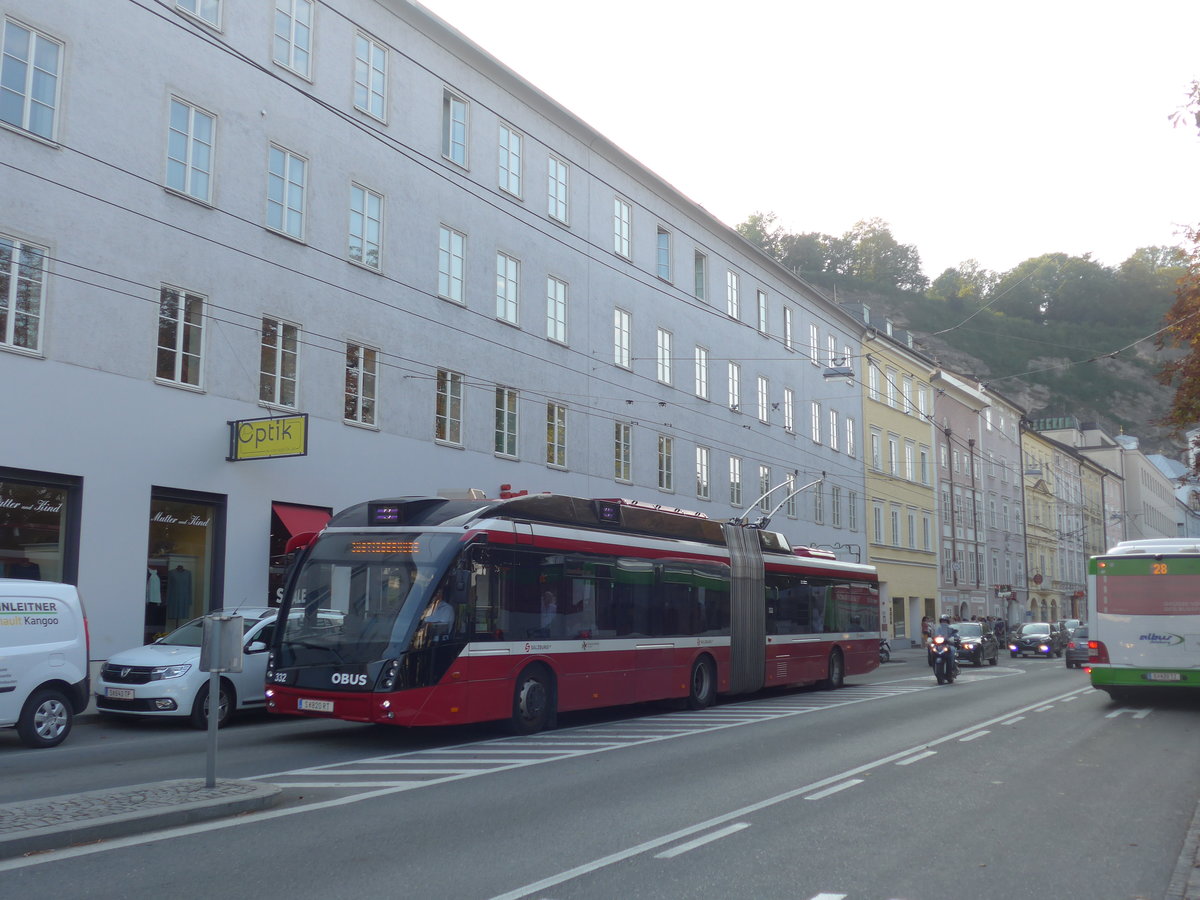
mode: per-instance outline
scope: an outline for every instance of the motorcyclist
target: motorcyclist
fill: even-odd
[[[940,617],[938,625],[933,628],[933,637],[944,637],[946,641],[952,645],[952,650],[951,663],[954,672],[956,676],[958,672],[957,658],[958,632],[951,623],[951,619],[948,614],[944,614]]]

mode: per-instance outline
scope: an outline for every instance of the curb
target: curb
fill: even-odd
[[[279,786],[243,781],[217,780],[213,788],[206,788],[202,779],[185,779],[52,797],[0,806],[0,860],[91,842],[195,823],[264,809],[277,805],[282,798]]]

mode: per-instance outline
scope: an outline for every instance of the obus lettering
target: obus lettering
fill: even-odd
[[[363,674],[334,673],[331,677],[331,683],[336,685],[355,686],[365,686],[367,683],[367,676]]]

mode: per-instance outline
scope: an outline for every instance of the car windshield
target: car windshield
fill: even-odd
[[[1030,636],[1037,635],[1049,635],[1050,631],[1050,627],[1048,623],[1028,623],[1020,627],[1019,634]]]
[[[1072,636],[1077,642],[1086,640],[1087,636],[1087,627],[1081,625],[1076,628]]]
[[[155,643],[167,645],[198,647],[202,645],[204,616],[186,623],[160,639]],[[243,635],[247,632],[262,619],[246,617],[243,621]]]
[[[951,626],[957,629],[960,637],[980,637],[982,634],[982,628],[979,623],[967,622],[962,622]]]

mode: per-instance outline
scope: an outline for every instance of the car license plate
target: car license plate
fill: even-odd
[[[333,701],[319,700],[313,699],[301,698],[298,702],[298,709],[317,712],[333,713],[334,709],[334,705]]]
[[[1181,673],[1169,672],[1151,672],[1145,674],[1146,680],[1159,681],[1169,681],[1167,682],[1182,681]]]
[[[107,687],[105,697],[112,699],[130,700],[135,698],[135,690],[127,688],[121,688]]]

